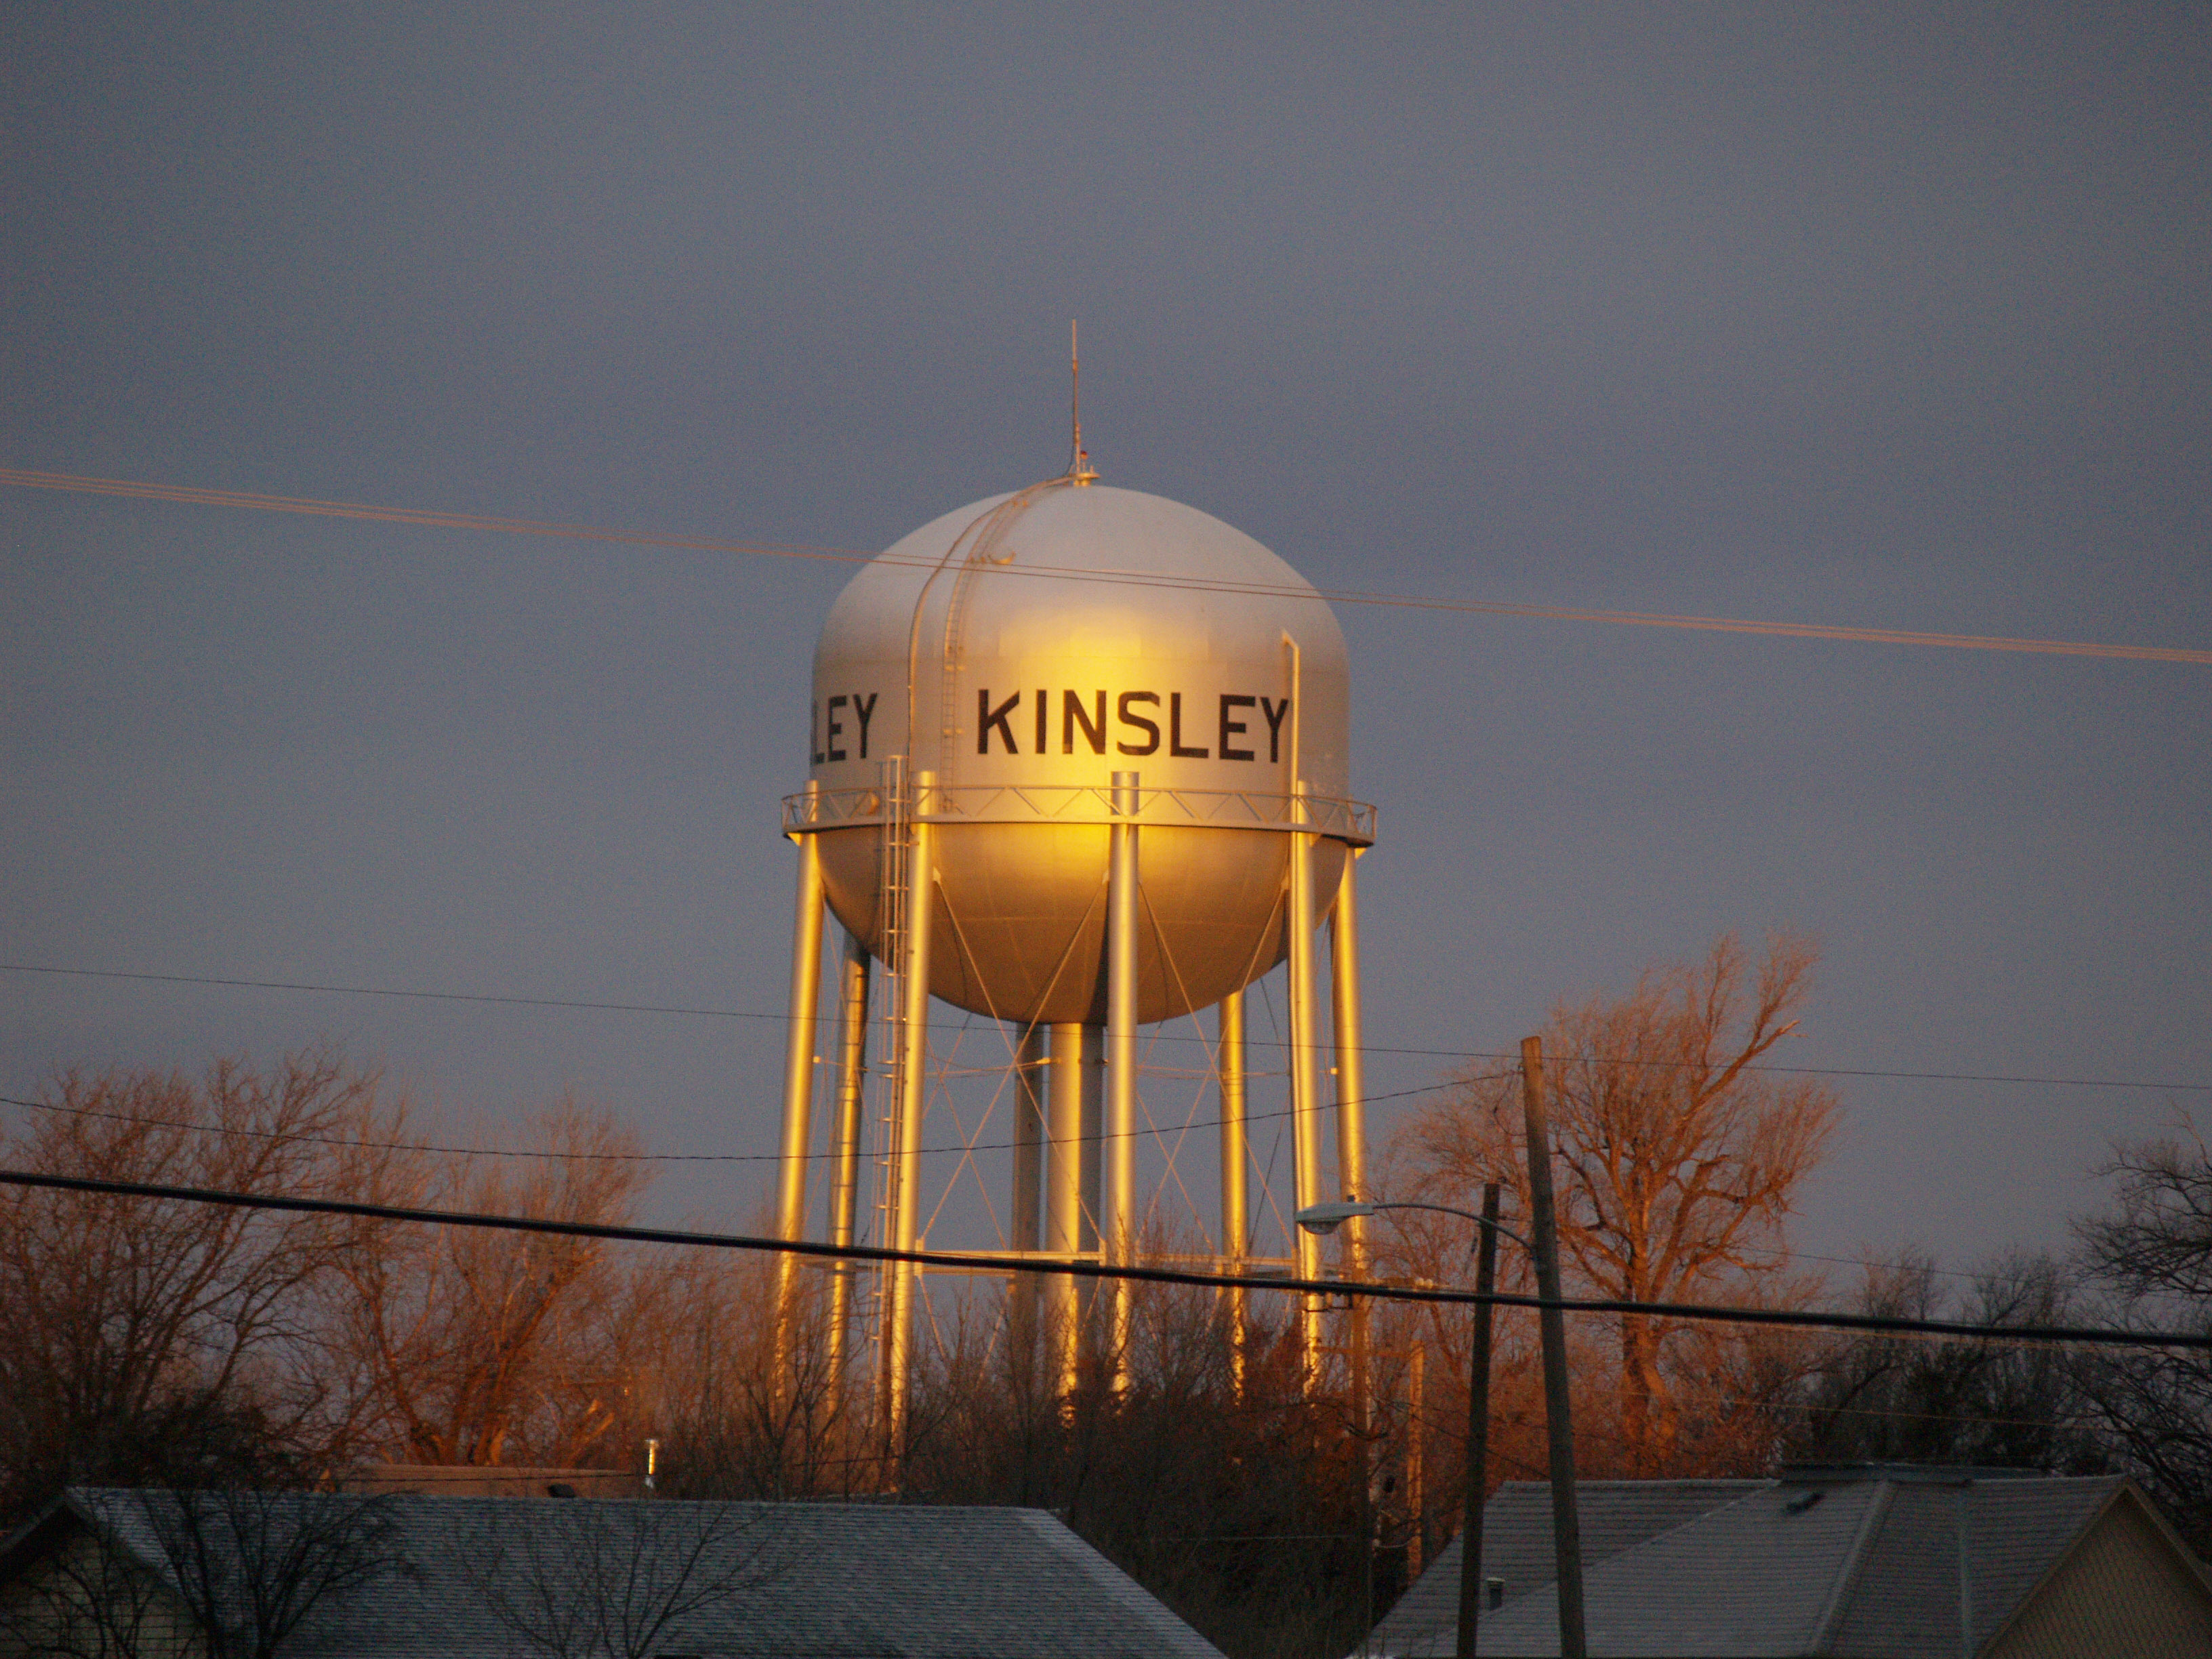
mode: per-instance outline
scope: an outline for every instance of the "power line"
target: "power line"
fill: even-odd
[[[764,1164],[781,1162],[784,1154],[634,1153],[461,1146],[434,1143],[383,1141],[361,1138],[319,1135],[151,1117],[0,1095],[0,1104],[30,1110],[205,1135],[231,1136],[366,1151],[389,1151],[473,1158],[502,1158],[564,1162],[653,1164]],[[1772,1258],[1777,1268],[1801,1261],[1862,1268],[1885,1267],[1902,1272],[1924,1271],[1943,1277],[1972,1280],[1982,1274],[1919,1262],[1837,1257],[1784,1248],[1746,1245],[1738,1248]],[[949,1145],[921,1148],[921,1156],[943,1156],[1016,1149],[1013,1142]],[[1222,1120],[1212,1119],[1128,1132],[1133,1139],[1166,1137],[1221,1125]],[[1364,1097],[1370,1103],[1441,1091],[1452,1085],[1443,1085]],[[1245,1113],[1246,1123],[1288,1119],[1292,1109]],[[810,1164],[836,1158],[835,1152],[810,1152],[799,1156]],[[1121,1138],[1114,1132],[1103,1130],[1085,1140],[1101,1142]]]
[[[619,1152],[473,1147],[326,1136],[143,1116],[0,1095],[0,1104],[32,1110],[204,1134],[239,1135],[252,1139],[356,1149],[421,1152],[478,1158],[518,1158],[559,1161],[612,1163],[781,1163],[785,1153],[735,1154]],[[1149,1127],[1121,1133],[1105,1130],[1081,1138],[1085,1143],[1178,1135],[1193,1129],[1221,1127],[1219,1119]],[[1016,1142],[948,1145],[919,1149],[922,1156],[1015,1149]],[[1362,1097],[1370,1103],[1439,1091],[1451,1085],[1440,1085]],[[1243,1121],[1268,1121],[1292,1116],[1291,1109],[1245,1114]],[[823,1162],[838,1156],[835,1152],[810,1152],[799,1156],[805,1162]]]
[[[788,1024],[792,1016],[780,1013],[623,1001],[580,1000],[173,974],[0,963],[0,972],[56,976],[565,1010],[697,1017]],[[1744,1070],[1765,1075],[1853,1078],[1869,1080],[1970,1083],[2160,1091],[2212,1093],[2212,1083],[2014,1074],[1966,1073],[1917,1070],[1753,1065]],[[1452,1049],[1415,1046],[1363,1043],[1364,1054],[1518,1063],[1518,1052]],[[1613,1056],[1589,1063],[1645,1069],[1688,1069],[1693,1061]],[[1151,1042],[1206,1043],[1205,1037],[1160,1031]],[[1254,1040],[1258,1047],[1288,1048],[1287,1041]],[[950,1030],[967,1028],[939,1023],[932,1029]]]
[[[2106,1327],[2005,1326],[1883,1316],[1598,1298],[1562,1298],[1348,1280],[1203,1273],[1157,1267],[1060,1261],[1043,1262],[1008,1253],[957,1254],[521,1217],[0,1170],[0,1182],[21,1187],[272,1211],[516,1232],[974,1271],[979,1267],[1013,1273],[1223,1289],[1232,1288],[1445,1305],[1491,1305],[1585,1314],[1637,1315],[1707,1322],[1953,1336],[2007,1343],[2212,1349],[2212,1328],[2203,1332],[2133,1331]]]
[[[1315,597],[1339,604],[1484,616],[1943,648],[2053,654],[2212,666],[2212,650],[2044,640],[1711,617],[1437,598],[1274,583],[1134,574],[1115,571],[1014,565],[994,568],[991,574],[1264,597]],[[891,557],[862,550],[729,541],[514,519],[76,476],[43,471],[0,468],[0,483],[216,507],[228,507],[673,550],[849,563],[879,563],[932,569],[940,562],[934,557]]]

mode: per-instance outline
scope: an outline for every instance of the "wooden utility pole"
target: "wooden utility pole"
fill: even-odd
[[[1462,1565],[1455,1659],[1475,1659],[1479,1612],[1484,1584],[1481,1563],[1484,1501],[1486,1493],[1492,1341],[1492,1306],[1483,1299],[1474,1308]],[[1494,1291],[1500,1187],[1496,1182],[1485,1183],[1481,1226],[1479,1230],[1476,1289],[1479,1297],[1486,1297]]]
[[[1530,1036],[1522,1042],[1523,1094],[1534,1249],[1539,1295],[1543,1303],[1540,1320],[1550,1456],[1561,1659],[1587,1659],[1574,1453],[1562,1297],[1540,1037]]]

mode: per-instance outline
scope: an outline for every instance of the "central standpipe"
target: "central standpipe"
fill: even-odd
[[[1054,1024],[1049,1030],[1046,1162],[1046,1251],[1061,1257],[1077,1256],[1097,1249],[1099,1188],[1098,1125],[1103,1072],[1103,1029],[1078,1023]],[[1048,1325],[1057,1392],[1065,1399],[1077,1389],[1091,1282],[1066,1273],[1048,1278]]]
[[[1139,862],[1139,773],[1117,771],[1112,776],[1112,810],[1117,820],[1110,830],[1108,959],[1108,1038],[1110,1099],[1105,1162],[1108,1170],[1105,1260],[1117,1265],[1133,1265],[1136,1255],[1136,1176],[1138,970]],[[1127,1279],[1112,1280],[1109,1364],[1116,1393],[1127,1387],[1133,1287]]]

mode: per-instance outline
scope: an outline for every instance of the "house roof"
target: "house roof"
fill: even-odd
[[[1770,1484],[1754,1479],[1733,1480],[1592,1481],[1578,1483],[1578,1513],[1585,1563],[1601,1560]],[[1502,1486],[1485,1506],[1483,1576],[1503,1579],[1508,1601],[1553,1586],[1556,1577],[1548,1485],[1513,1481]],[[1374,1633],[1389,1654],[1451,1652],[1455,1638],[1462,1540],[1455,1537],[1444,1547]]]
[[[392,1527],[391,1542],[412,1571],[385,1577],[307,1620],[285,1650],[301,1659],[409,1659],[434,1654],[458,1659],[504,1659],[517,1645],[484,1593],[494,1578],[525,1601],[533,1581],[574,1587],[589,1571],[570,1565],[598,1549],[618,1557],[616,1574],[645,1547],[671,1559],[697,1546],[707,1571],[747,1583],[744,1592],[676,1622],[652,1645],[656,1654],[772,1659],[1221,1659],[1217,1650],[1054,1516],[1037,1510],[820,1504],[715,1504],[394,1496],[375,1498]],[[177,1513],[174,1493],[76,1488],[64,1503],[171,1583],[160,1528]],[[278,1509],[331,1500],[315,1493],[270,1497]]]
[[[1584,1559],[1585,1619],[1590,1653],[1620,1659],[1694,1654],[1715,1659],[1803,1659],[1847,1653],[1856,1659],[1905,1659],[1960,1654],[1962,1620],[1972,1635],[1965,1650],[1978,1653],[2113,1502],[2148,1509],[2123,1479],[1975,1478],[1896,1470],[1826,1471],[1774,1482],[1585,1482],[1577,1486]],[[1548,1486],[1513,1482],[1485,1506],[1484,1576],[1505,1578],[1504,1604],[1480,1613],[1479,1652],[1486,1656],[1546,1656],[1559,1652]],[[1460,1553],[1455,1540],[1375,1632],[1364,1650],[1396,1658],[1451,1653],[1455,1634]]]

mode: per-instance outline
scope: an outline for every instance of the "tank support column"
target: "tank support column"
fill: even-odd
[[[1107,1220],[1103,1253],[1110,1262],[1128,1266],[1135,1260],[1137,1239],[1135,1154],[1137,1107],[1137,1028],[1139,1012],[1138,933],[1139,921],[1139,773],[1117,771],[1113,777],[1108,929],[1108,1038],[1110,1099],[1105,1152]],[[1110,1283],[1112,1316],[1109,1334],[1110,1373],[1116,1393],[1125,1389],[1128,1381],[1133,1286],[1124,1279]]]
[[[1291,834],[1287,927],[1289,932],[1290,1073],[1294,1148],[1294,1209],[1305,1208],[1322,1200],[1319,1041],[1312,865],[1315,837],[1300,828]],[[1323,1344],[1323,1297],[1308,1291],[1299,1294],[1299,1364],[1302,1386],[1310,1393],[1317,1383]],[[1302,1228],[1294,1228],[1296,1276],[1310,1281],[1322,1276],[1320,1239]],[[1302,779],[1292,785],[1293,823],[1306,823],[1306,787]]]
[[[1356,885],[1358,849],[1346,846],[1335,904],[1331,918],[1333,1020],[1338,1102],[1337,1141],[1340,1194],[1346,1200],[1371,1199],[1364,1175],[1364,1080]],[[1353,1298],[1352,1311],[1354,1420],[1364,1433],[1369,1411],[1366,1344],[1368,1306],[1365,1298]],[[1365,1279],[1369,1271],[1365,1218],[1353,1217],[1345,1225],[1340,1269],[1348,1279]]]
[[[1249,1234],[1248,1197],[1249,1144],[1244,997],[1241,989],[1224,997],[1218,1008],[1217,1066],[1220,1098],[1220,1163],[1221,1257],[1224,1269],[1232,1274],[1243,1273]],[[1249,1292],[1239,1287],[1225,1291],[1230,1324],[1232,1396],[1241,1403],[1244,1396]]]
[[[919,770],[915,775],[905,881],[905,931],[899,1024],[898,1085],[893,1247],[908,1252],[917,1247],[921,1195],[921,1158],[927,1098],[927,1021],[933,887],[933,836],[926,816],[933,809],[934,773]],[[889,1458],[902,1458],[914,1353],[919,1272],[913,1264],[895,1265],[886,1348],[885,1450]]]
[[[1097,1130],[1101,1093],[1103,1049],[1101,1028],[1066,1022],[1049,1027],[1046,1170],[1047,1203],[1045,1249],[1056,1255],[1076,1256],[1096,1249],[1098,1191]],[[1049,1279],[1047,1317],[1056,1390],[1064,1400],[1077,1389],[1089,1282],[1064,1273]]]
[[[1017,1054],[1010,1248],[1017,1252],[1033,1253],[1042,1249],[1042,1219],[1041,1209],[1047,1061],[1045,1026],[1032,1024],[1024,1030]],[[1016,1357],[1017,1374],[1026,1381],[1033,1380],[1036,1352],[1040,1281],[1035,1273],[1016,1273],[1010,1288],[1010,1336]]]
[[[1364,1176],[1364,1076],[1359,989],[1356,877],[1358,850],[1347,844],[1330,923],[1332,956],[1333,1031],[1337,1084],[1337,1145],[1340,1195],[1348,1200],[1370,1198]],[[1355,1453],[1364,1464],[1369,1455],[1371,1408],[1369,1344],[1370,1309],[1366,1297],[1352,1297],[1348,1313],[1352,1402]],[[1365,1218],[1353,1217],[1346,1224],[1339,1268],[1346,1279],[1357,1281],[1369,1277]],[[1370,1478],[1362,1479],[1358,1487],[1370,1507],[1374,1500]]]
[[[823,935],[823,888],[819,849],[814,833],[796,836],[799,854],[792,951],[777,1218],[778,1237],[789,1243],[804,1237]],[[798,1294],[799,1258],[788,1252],[778,1256],[773,1335],[773,1385],[780,1400],[789,1398]],[[805,791],[811,806],[819,787],[810,780]]]
[[[855,1241],[871,975],[870,957],[859,939],[845,934],[839,991],[838,1066],[831,1136],[830,1241],[838,1247],[850,1247]],[[854,1265],[848,1261],[833,1261],[825,1372],[833,1410],[842,1411],[849,1347]]]

